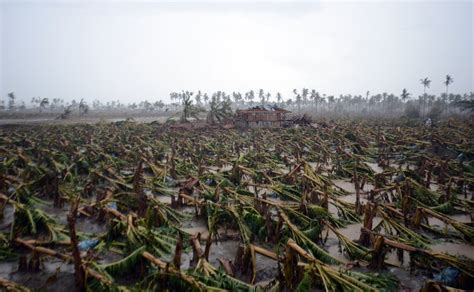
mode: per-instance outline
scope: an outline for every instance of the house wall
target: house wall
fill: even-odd
[[[276,128],[281,127],[281,122],[279,121],[251,121],[253,122],[248,122],[248,127],[251,128]]]
[[[279,112],[270,112],[272,111],[267,112],[261,111],[263,112],[239,112],[237,117],[236,126],[243,128],[273,128],[282,127],[285,119],[285,113]]]

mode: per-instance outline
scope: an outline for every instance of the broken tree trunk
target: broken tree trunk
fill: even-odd
[[[146,214],[147,206],[147,198],[144,192],[143,186],[144,182],[143,171],[143,162],[141,159],[135,171],[133,179],[133,187],[134,191],[137,196],[138,200],[138,216],[143,218]]]
[[[193,250],[193,256],[192,263],[197,263],[201,257],[202,257],[203,253],[200,242],[201,235],[199,232],[191,237],[190,242],[191,245]]]
[[[79,202],[79,197],[72,203],[70,211],[67,217],[68,222],[71,241],[72,254],[74,259],[75,279],[75,290],[78,292],[85,290],[85,273],[81,258],[80,253],[78,246],[78,241],[75,224],[76,222],[77,213]]]
[[[375,216],[377,208],[377,207],[376,203],[375,205],[371,203],[367,203],[364,207],[364,212],[363,227],[369,230],[372,230],[373,226],[373,219]],[[369,247],[371,244],[371,235],[365,232],[361,232],[359,240],[359,243],[364,246]]]
[[[383,268],[385,259],[386,249],[384,245],[385,244],[384,237],[382,236],[376,236],[375,239],[373,246],[373,250],[371,263],[369,264],[369,268],[378,270]]]
[[[181,233],[179,233],[179,236],[178,241],[176,245],[175,252],[173,260],[173,264],[178,270],[180,269],[181,261],[181,257],[183,249],[183,237]]]
[[[234,277],[234,271],[232,266],[232,262],[229,260],[225,258],[220,257],[218,260],[226,273],[232,277]]]

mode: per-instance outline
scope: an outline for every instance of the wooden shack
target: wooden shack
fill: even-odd
[[[274,107],[267,109],[263,107],[256,107],[245,110],[237,110],[235,123],[237,127],[242,128],[276,128],[283,127],[287,120],[286,115],[289,111],[280,108]]]

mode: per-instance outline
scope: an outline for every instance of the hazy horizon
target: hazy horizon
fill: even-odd
[[[169,103],[169,92],[185,90],[211,92],[222,90],[228,93],[263,89],[272,93],[281,92],[285,98],[293,98],[292,88],[313,88],[322,93],[337,95],[342,94],[365,95],[367,90],[373,94],[385,92],[399,94],[405,88],[416,97],[424,91],[418,79],[428,77],[433,81],[428,93],[439,95],[446,90],[442,82],[448,73],[455,78],[449,92],[464,93],[474,91],[473,86],[473,5],[471,1],[451,2],[297,2],[289,1],[233,2],[227,1],[223,3],[194,1],[177,3],[153,1],[141,2],[89,1],[85,3],[74,1],[29,1],[0,1],[0,100],[6,100],[7,93],[13,91],[20,101],[28,102],[34,97],[62,98],[66,101],[84,98],[88,101],[98,99],[104,102],[120,99],[124,104],[146,99],[151,101],[162,100]]]

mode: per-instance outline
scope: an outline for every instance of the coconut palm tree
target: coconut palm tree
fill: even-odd
[[[301,95],[297,92],[297,89],[294,89],[293,92],[296,96],[295,99],[297,104],[298,110],[299,113],[301,109],[301,103],[302,99]]]
[[[151,103],[146,100],[145,100],[143,104],[143,108],[148,112],[153,110],[153,107]]]
[[[265,96],[266,103],[268,103],[269,102],[271,97],[271,93],[269,92],[267,92]]]
[[[233,91],[232,96],[234,100],[235,105],[236,103],[236,106],[238,106],[241,100],[241,94],[238,92],[234,92]]]
[[[265,96],[264,91],[265,90],[261,89],[259,91],[259,98],[262,106],[266,105],[265,104]]]
[[[423,114],[425,109],[426,97],[426,88],[429,88],[431,83],[431,80],[428,79],[428,77],[423,78],[425,79],[420,79],[420,83],[422,84],[424,89],[424,93],[422,98],[420,98],[422,105],[422,116]]]
[[[162,110],[165,105],[162,100],[158,100],[160,101],[156,101],[154,104],[154,107],[159,109]]]
[[[202,94],[200,90],[199,90],[197,94],[195,96],[195,100],[197,105],[200,105],[202,103],[201,96],[202,98]]]
[[[302,101],[303,99],[305,105],[307,104],[308,100],[309,89],[305,88],[302,89],[302,95],[301,93]]]
[[[431,80],[428,79],[428,77],[423,78],[425,79],[420,79],[420,83],[423,85],[424,91],[424,95],[426,95],[426,88],[430,88]]]
[[[401,97],[402,101],[404,102],[409,98],[410,94],[406,89],[405,87],[402,92]]]
[[[181,122],[187,122],[189,117],[193,117],[198,120],[199,120],[198,115],[199,113],[205,111],[201,108],[193,105],[193,101],[192,98],[193,92],[185,91],[187,92],[182,91],[184,92],[180,95],[180,97],[182,101],[182,105]]]
[[[280,104],[282,101],[282,97],[281,93],[277,92],[276,97],[278,103]]]
[[[246,95],[248,102],[249,100],[250,105],[253,105],[253,101],[255,97],[255,92],[252,90],[250,90]]]
[[[446,87],[446,97],[448,96],[448,92],[449,86],[452,82],[453,84],[454,79],[449,75],[446,75],[446,80],[445,78],[444,84]]]
[[[81,100],[79,104],[79,111],[81,115],[84,115],[88,113],[89,107],[86,102],[82,99]]]

